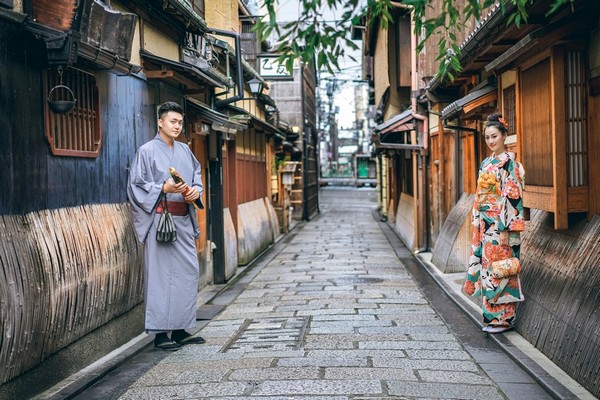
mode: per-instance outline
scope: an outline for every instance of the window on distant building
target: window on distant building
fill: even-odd
[[[62,76],[53,70],[47,71],[45,82],[46,98],[50,94],[50,99],[66,101],[75,99],[75,107],[70,111],[63,114],[53,112],[45,101],[46,134],[53,155],[62,156],[87,157],[94,158],[98,156],[101,147],[102,139],[100,116],[99,96],[94,75],[70,67],[63,71]],[[65,88],[58,85],[63,85],[68,88]],[[56,87],[56,89],[50,93]]]

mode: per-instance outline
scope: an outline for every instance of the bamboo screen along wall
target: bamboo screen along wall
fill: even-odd
[[[532,210],[531,220],[522,235],[522,256],[521,260],[523,271],[521,277],[526,300],[519,304],[517,311],[517,329],[520,334],[539,349],[562,369],[596,396],[600,396],[600,356],[600,314],[597,309],[600,302],[600,232],[600,216],[596,215],[588,222],[582,216],[579,220],[571,219],[569,231],[554,231],[552,214],[544,211]]]
[[[130,310],[143,301],[143,281],[142,250],[135,237],[128,206],[123,204],[102,204],[33,212],[23,215],[0,215],[0,274],[4,277],[0,281],[0,334],[1,340],[0,355],[0,385],[28,370],[59,350],[120,315]]]

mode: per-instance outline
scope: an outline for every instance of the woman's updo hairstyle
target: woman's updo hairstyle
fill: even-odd
[[[508,131],[508,125],[504,119],[502,118],[502,114],[498,113],[494,113],[489,115],[485,124],[485,128],[490,127],[494,127],[498,129],[503,135],[506,135]]]

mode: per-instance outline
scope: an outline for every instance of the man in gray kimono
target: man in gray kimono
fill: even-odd
[[[155,334],[154,346],[164,350],[179,350],[183,344],[205,343],[203,338],[189,334],[186,330],[196,327],[196,303],[199,275],[199,267],[194,239],[200,234],[193,202],[200,197],[203,190],[200,165],[188,146],[175,140],[183,130],[183,109],[176,103],[168,102],[161,105],[158,112],[158,132],[154,139],[141,146],[138,150],[129,170],[128,193],[137,238],[144,246],[145,296],[145,333]],[[176,241],[168,243],[156,241],[157,224],[163,209],[163,202],[159,202],[162,193],[166,194],[168,211],[172,214],[177,233]],[[185,183],[176,184],[170,175],[169,167],[176,168]]]

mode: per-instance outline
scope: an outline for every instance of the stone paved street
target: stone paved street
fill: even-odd
[[[339,400],[354,399],[431,399],[435,398],[478,399],[541,399],[550,398],[526,376],[512,369],[510,379],[503,379],[501,369],[507,362],[504,357],[471,321],[462,324],[469,330],[465,337],[474,336],[482,343],[475,356],[466,350],[473,345],[464,344],[430,303],[402,260],[412,255],[396,243],[392,245],[381,223],[375,217],[375,190],[333,189],[322,190],[320,216],[308,223],[302,224],[278,245],[278,249],[235,294],[214,299],[213,304],[227,304],[223,311],[204,326],[199,334],[207,340],[207,344],[185,346],[182,350],[167,354],[118,395],[123,400],[173,399],[317,399]],[[484,369],[477,360],[487,358],[489,366]],[[446,294],[433,292],[442,301]],[[523,384],[524,393],[515,383]]]

